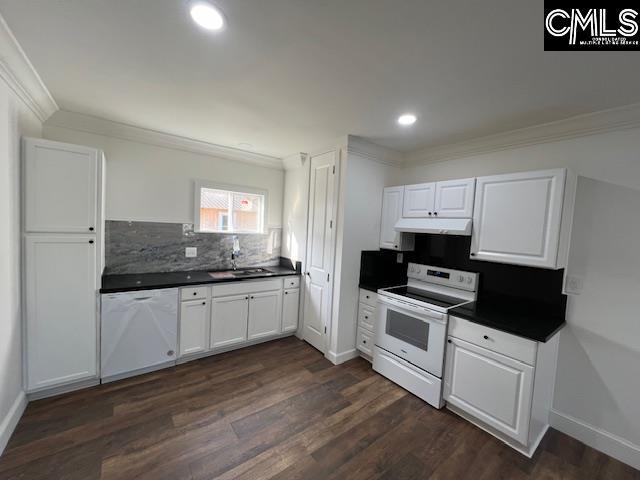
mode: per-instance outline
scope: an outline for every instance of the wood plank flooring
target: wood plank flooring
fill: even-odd
[[[362,358],[335,367],[311,347],[292,337],[200,360],[158,372],[57,397],[30,403],[0,461],[0,479],[59,480],[126,479],[305,479],[581,479],[640,480],[640,472],[551,429],[533,459],[527,459],[479,429],[446,410],[436,410],[374,372]]]

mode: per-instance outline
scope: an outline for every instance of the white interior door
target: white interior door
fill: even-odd
[[[556,268],[558,252],[566,170],[562,169],[549,170],[483,177],[477,178],[473,225],[471,255],[474,259],[551,268]]]
[[[27,390],[31,391],[65,384],[97,376],[97,313],[96,294],[97,288],[95,235],[57,235],[53,236],[31,235],[25,239],[26,261],[26,339],[27,361]]]
[[[280,333],[281,317],[282,312],[281,295],[281,291],[264,292],[251,294],[249,304],[248,339],[251,340],[275,335]]]
[[[310,196],[306,267],[306,281],[304,313],[304,325],[303,334],[306,341],[324,353],[326,348],[325,336],[330,314],[331,302],[331,276],[333,275],[334,257],[333,247],[334,237],[333,231],[336,184],[336,152],[334,151],[311,157],[310,188]]]
[[[26,140],[24,160],[25,178],[25,231],[32,232],[89,233],[97,230],[98,200],[98,151],[90,148],[42,140]]]

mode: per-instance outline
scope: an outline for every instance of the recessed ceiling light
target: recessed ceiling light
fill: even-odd
[[[416,116],[412,114],[403,114],[397,120],[400,125],[405,126],[410,126],[414,124],[417,120]]]
[[[221,30],[224,26],[225,22],[221,12],[210,4],[205,2],[196,2],[191,5],[190,14],[195,23],[208,30],[214,31]]]

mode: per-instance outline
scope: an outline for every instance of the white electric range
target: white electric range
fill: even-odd
[[[408,266],[408,285],[381,289],[378,290],[378,313],[375,344],[373,358],[373,369],[435,407],[440,409],[443,405],[442,394],[442,379],[449,309],[477,300],[478,274],[443,268],[411,263]]]

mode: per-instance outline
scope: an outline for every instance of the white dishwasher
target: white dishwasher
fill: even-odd
[[[178,319],[178,288],[103,294],[101,300],[101,376],[103,383],[175,365],[176,359]]]

